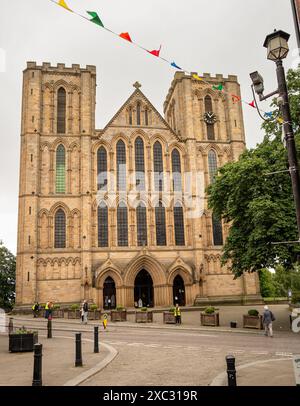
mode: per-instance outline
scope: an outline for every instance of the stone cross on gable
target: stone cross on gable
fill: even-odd
[[[133,86],[133,87],[137,89],[141,88],[141,85],[138,81],[134,83]]]

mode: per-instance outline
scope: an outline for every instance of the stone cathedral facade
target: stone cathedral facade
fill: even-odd
[[[240,89],[236,76],[204,75],[210,86],[181,72],[176,73],[165,101],[163,118],[143,93],[139,83],[135,83],[132,94],[103,130],[97,130],[95,126],[96,82],[96,67],[81,68],[78,64],[71,67],[60,64],[54,67],[46,62],[39,66],[34,62],[28,62],[24,72],[22,118],[16,297],[17,308],[27,307],[37,300],[42,303],[49,300],[66,306],[86,299],[102,308],[120,306],[133,307],[141,299],[144,306],[192,305],[198,303],[236,302],[255,300],[261,296],[257,274],[246,274],[235,281],[227,265],[221,266],[220,259],[223,244],[229,229],[208,210],[205,189],[212,182],[218,168],[227,162],[237,160],[245,147],[245,138],[241,103],[236,103],[226,94],[212,89],[213,85],[222,84],[227,92],[240,96]]]

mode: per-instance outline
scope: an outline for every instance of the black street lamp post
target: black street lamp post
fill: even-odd
[[[290,35],[282,31],[274,31],[273,33],[267,36],[263,46],[267,48],[268,52],[267,58],[275,62],[277,67],[276,71],[277,73],[278,89],[275,91],[265,96],[263,95],[264,89],[263,78],[257,71],[250,74],[255,92],[258,94],[261,101],[265,100],[274,95],[279,93],[278,103],[281,109],[283,121],[283,125],[288,156],[289,167],[296,210],[297,221],[299,241],[300,241],[300,184],[297,154],[293,129],[290,109],[288,92],[284,69],[282,60],[287,56],[289,50],[288,43]]]

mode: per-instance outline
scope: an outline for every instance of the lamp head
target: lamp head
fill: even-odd
[[[275,62],[279,60],[281,60],[287,57],[289,51],[288,42],[290,36],[291,35],[281,30],[278,31],[276,30],[271,34],[269,34],[266,38],[264,43],[264,47],[267,48],[267,58]]]

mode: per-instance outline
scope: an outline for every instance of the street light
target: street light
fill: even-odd
[[[265,96],[263,94],[264,88],[262,76],[255,72],[251,73],[250,76],[253,83],[252,87],[259,96],[260,101],[265,100],[274,95],[279,94],[278,103],[280,107],[283,119],[283,126],[288,157],[289,167],[296,210],[297,221],[299,241],[300,241],[300,183],[296,149],[291,116],[287,86],[285,77],[285,73],[282,60],[287,57],[289,49],[288,42],[290,35],[283,31],[279,30],[279,31],[276,30],[267,36],[264,43],[264,47],[267,48],[267,58],[276,63],[277,68],[276,71],[277,75],[278,87],[275,91]]]

